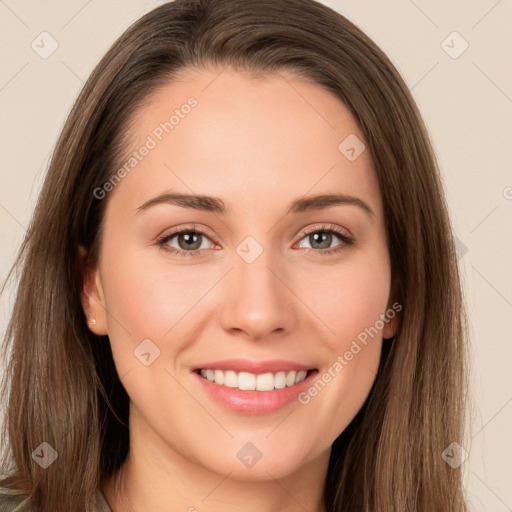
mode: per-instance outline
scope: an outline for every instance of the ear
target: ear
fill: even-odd
[[[401,312],[403,308],[401,304],[397,301],[390,300],[387,307],[385,315],[386,319],[385,324],[383,330],[383,338],[386,339],[394,337],[397,334],[399,326],[401,322],[402,315]]]
[[[80,268],[83,278],[83,284],[80,298],[83,310],[87,320],[89,329],[96,335],[104,335],[108,334],[108,328],[106,307],[99,269],[89,265],[87,261],[87,251],[83,246],[79,246],[79,262]],[[95,321],[94,325],[92,322],[93,318]]]

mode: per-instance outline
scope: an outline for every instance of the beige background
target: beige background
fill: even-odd
[[[511,328],[512,324],[512,156],[512,0],[487,0],[463,1],[389,0],[382,2],[333,0],[323,2],[346,16],[372,37],[390,57],[409,85],[429,128],[441,165],[456,235],[461,243],[460,260],[472,329],[473,384],[471,389],[474,399],[471,430],[465,447],[470,456],[463,464],[469,497],[474,511],[512,511],[512,360]],[[2,64],[0,68],[1,143],[0,160],[0,284],[4,279],[28,224],[54,143],[74,99],[94,66],[110,45],[131,22],[161,2],[145,0],[56,0],[44,2],[21,0],[0,0],[0,42],[2,50]],[[46,37],[46,50],[51,49],[49,36],[40,36],[46,30],[58,44],[56,51],[44,60],[31,46]],[[12,298],[11,290],[0,298],[0,331],[4,334]]]

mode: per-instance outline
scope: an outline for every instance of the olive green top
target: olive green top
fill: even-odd
[[[28,505],[23,503],[24,499],[17,495],[16,495],[10,490],[4,487],[0,487],[0,512],[31,512],[32,508]],[[99,488],[97,494],[97,503],[96,512],[112,512],[103,494]]]

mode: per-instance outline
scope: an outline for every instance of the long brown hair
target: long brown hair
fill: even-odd
[[[127,453],[129,400],[115,370],[108,338],[95,336],[88,328],[80,299],[83,281],[78,252],[79,244],[88,249],[89,262],[94,264],[98,255],[102,221],[108,197],[99,201],[92,192],[106,182],[117,168],[125,139],[121,127],[156,87],[171,82],[180,70],[218,65],[262,74],[288,70],[327,89],[347,105],[360,126],[372,155],[383,200],[391,263],[393,298],[403,306],[398,333],[385,345],[373,389],[360,412],[333,444],[324,494],[326,511],[404,512],[466,511],[460,468],[453,468],[442,459],[442,451],[454,441],[463,445],[465,408],[467,326],[454,241],[438,167],[426,128],[408,88],[389,59],[362,31],[342,15],[312,0],[177,0],[152,10],[125,31],[95,68],[76,101],[59,138],[30,225],[10,274],[19,269],[19,283],[4,343],[5,368],[2,395],[5,406],[3,483],[41,512],[60,510],[93,510],[95,494],[102,480],[122,465]],[[45,441],[58,452],[58,461],[45,469],[35,462],[31,453]]]

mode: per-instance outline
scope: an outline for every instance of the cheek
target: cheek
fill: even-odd
[[[381,319],[386,310],[389,299],[390,285],[390,269],[386,251],[383,246],[382,250],[371,251],[355,254],[338,265],[311,267],[308,271],[308,279],[298,283],[299,295],[305,304],[309,306],[316,316],[318,321],[324,325],[326,334],[322,338],[329,347],[331,353],[339,354],[348,350],[353,340],[358,339],[363,341],[369,330],[375,339],[379,337],[375,335],[376,330],[381,334],[383,326]]]
[[[308,389],[299,397],[299,401],[322,427],[317,434],[331,442],[346,428],[363,405],[375,380],[379,365],[382,346],[383,317],[387,307],[390,281],[386,265],[357,265],[331,272],[325,280],[329,285],[329,292],[322,294],[315,287],[315,293],[311,292],[309,299],[319,307],[318,315],[329,329],[328,333],[321,338],[323,352],[326,356],[316,378]]]
[[[160,366],[167,361],[173,361],[179,353],[183,343],[195,333],[199,336],[200,330],[197,314],[205,308],[200,301],[217,278],[206,271],[206,266],[171,265],[161,256],[148,258],[148,249],[143,250],[126,251],[123,258],[105,258],[103,273],[103,288],[108,311],[108,322],[109,336],[114,356],[120,375],[127,372],[137,362],[134,358],[134,354],[143,340],[150,339],[160,352],[159,357],[152,366]]]
[[[348,425],[363,404],[374,382],[381,356],[383,320],[389,300],[390,282],[390,268],[385,245],[381,244],[376,250],[359,253],[352,258],[347,258],[343,264],[333,267],[319,267],[314,271],[309,273],[308,286],[303,286],[300,293],[305,303],[311,305],[317,317],[326,328],[321,330],[327,333],[321,337],[322,348],[326,356],[317,378],[303,395],[300,402],[305,405],[309,404],[315,409],[315,416],[325,424],[333,425],[331,435],[333,439]]]
[[[125,266],[120,266],[109,281],[108,302],[115,305],[115,310],[134,331],[141,332],[146,331],[156,336],[163,336],[192,306],[208,288],[206,285],[209,281],[202,279],[200,271],[180,269],[180,267],[159,270],[148,265],[142,266],[130,266],[128,261]]]

